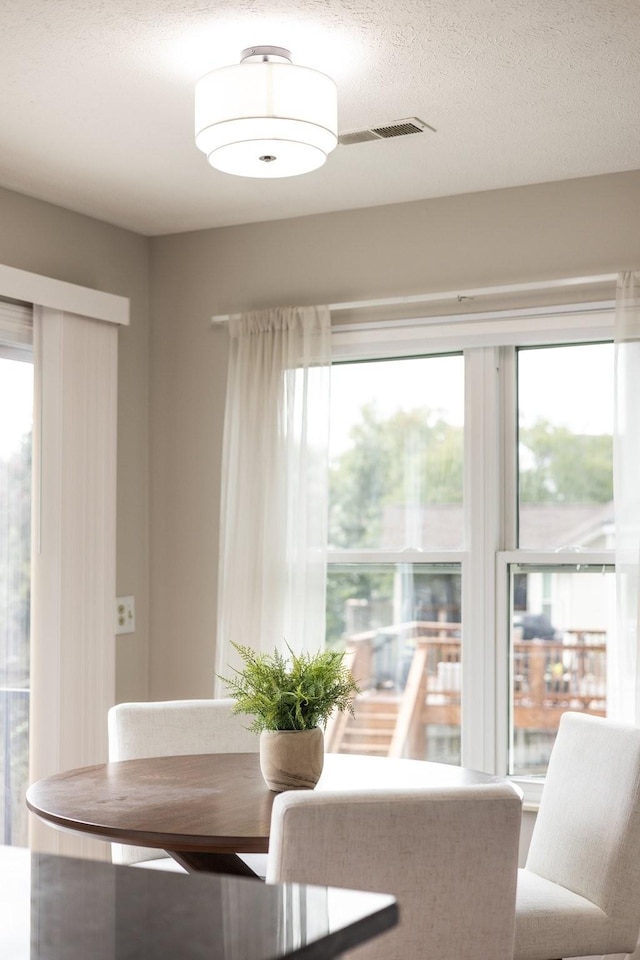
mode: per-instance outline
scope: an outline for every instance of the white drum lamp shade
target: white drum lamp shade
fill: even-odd
[[[292,64],[287,49],[272,47],[254,47],[244,51],[242,63],[216,69],[199,80],[195,90],[195,137],[197,147],[205,153],[210,164],[220,171],[242,176],[266,178],[287,177],[309,172],[320,167],[337,144],[337,93],[334,81],[324,74],[312,69]]]

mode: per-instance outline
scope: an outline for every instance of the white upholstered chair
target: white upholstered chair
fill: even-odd
[[[640,931],[640,729],[584,714],[566,713],[562,717],[551,757],[525,868],[519,871],[516,910],[515,960],[542,960],[633,953]]]
[[[259,748],[259,737],[246,729],[251,717],[233,714],[234,701],[230,699],[195,699],[150,702],[120,703],[108,711],[108,731],[109,761],[117,761],[151,757],[212,753],[242,753],[257,752]],[[176,862],[161,850],[112,844],[112,860],[117,863],[141,865],[169,869],[184,870]],[[256,872],[264,876],[266,872],[266,855],[242,854],[242,858]]]
[[[267,882],[296,882],[344,887],[393,894],[399,902],[400,925],[354,951],[352,956],[369,960],[490,960],[512,960],[518,846],[521,815],[521,797],[511,785],[498,783],[464,788],[346,791],[291,791],[276,796],[273,806],[267,872]]]

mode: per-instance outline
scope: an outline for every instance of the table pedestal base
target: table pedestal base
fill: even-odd
[[[235,854],[231,853],[227,854],[193,851],[167,851],[170,855],[174,859],[190,873],[205,872],[247,877],[262,880],[243,860]]]

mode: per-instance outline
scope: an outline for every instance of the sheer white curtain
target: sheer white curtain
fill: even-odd
[[[616,642],[608,652],[608,715],[628,723],[640,724],[640,411],[638,399],[640,380],[640,271],[629,271],[619,275],[617,283],[615,321],[615,375],[614,490],[616,536],[616,581],[617,633]],[[602,960],[640,960],[640,942],[633,954],[608,956]]]
[[[638,403],[638,392],[640,381],[640,270],[620,274],[617,284],[615,324],[615,372],[614,491],[616,534],[616,579],[617,637],[608,654],[608,715],[627,722],[640,724],[640,640],[639,636],[640,566],[640,419]]]
[[[283,308],[247,314],[230,321],[230,347],[223,452],[216,673],[228,677],[230,668],[240,666],[231,641],[269,653],[288,644],[295,652],[319,649],[324,643],[325,615],[330,377],[330,315],[327,307]],[[221,695],[227,688],[216,678],[216,692]]]

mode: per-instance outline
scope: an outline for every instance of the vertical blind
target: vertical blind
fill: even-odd
[[[32,691],[30,781],[72,768],[107,760],[107,710],[114,703],[115,673],[115,600],[116,454],[117,382],[117,324],[36,306],[34,331],[35,377],[33,526],[32,537]],[[33,818],[31,826],[31,846],[41,851],[106,859],[109,853],[107,845],[54,830]]]
[[[31,730],[29,778],[30,782],[66,769],[107,760],[106,715],[115,698],[115,577],[117,382],[117,329],[129,323],[129,299],[9,267],[0,264],[0,296],[13,300],[0,304],[0,317],[6,317],[6,350],[16,356],[30,350],[30,315],[33,310],[34,400],[32,512],[31,653]],[[56,831],[31,817],[30,845],[38,850],[109,859],[109,845]]]
[[[32,351],[33,323],[33,309],[31,305],[7,301],[0,298],[0,356],[7,359],[30,360]]]

